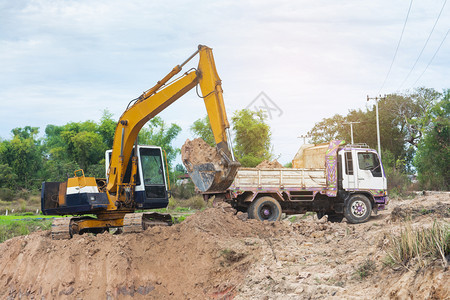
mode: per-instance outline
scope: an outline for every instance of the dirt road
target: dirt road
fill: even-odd
[[[437,262],[430,267],[421,270],[395,271],[383,265],[390,236],[398,233],[404,225],[404,219],[411,219],[412,226],[431,226],[434,220],[450,222],[450,198],[449,193],[417,197],[413,200],[400,200],[391,202],[388,210],[374,216],[365,224],[330,223],[311,216],[299,216],[275,223],[260,222],[253,220],[245,220],[245,215],[239,214],[235,216],[229,209],[221,207],[207,210],[188,217],[183,223],[170,227],[151,228],[140,234],[111,235],[107,233],[95,236],[87,235],[77,236],[70,240],[51,240],[49,232],[39,232],[26,236],[12,239],[0,244],[0,299],[118,299],[378,299],[449,299],[450,271]],[[369,267],[367,276],[360,276],[364,266]]]

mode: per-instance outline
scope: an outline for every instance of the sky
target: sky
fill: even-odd
[[[212,48],[224,92],[224,99],[229,121],[236,109],[268,107],[268,122],[271,127],[274,157],[284,164],[290,161],[303,142],[299,136],[306,134],[316,123],[335,114],[346,115],[350,109],[367,109],[366,98],[396,92],[404,93],[420,86],[442,90],[450,87],[450,36],[443,40],[450,28],[450,3],[445,6],[426,47],[412,70],[446,0],[413,1],[407,23],[394,62],[393,60],[410,4],[409,0],[380,0],[376,1],[342,0],[214,1],[76,0],[0,0],[0,139],[10,139],[13,127],[38,126],[42,137],[47,124],[59,125],[88,120],[99,121],[106,108],[118,119],[130,101],[151,87],[174,67],[195,52],[199,43]],[[194,121],[207,115],[204,105],[193,90],[159,114],[167,124],[176,123],[184,129],[174,143],[178,147],[194,135],[188,130]],[[194,58],[185,70],[197,66]],[[426,68],[440,44],[440,49]]]

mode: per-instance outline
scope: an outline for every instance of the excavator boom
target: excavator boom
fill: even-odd
[[[116,198],[110,202],[111,206],[118,201],[126,202],[124,190],[128,188],[129,184],[123,184],[124,174],[129,162],[134,144],[140,131],[144,124],[193,88],[199,85],[211,125],[217,147],[223,160],[214,164],[209,163],[203,164],[194,164],[187,162],[188,171],[197,188],[203,192],[221,191],[226,190],[232,182],[240,164],[234,160],[228,136],[229,125],[224,104],[221,82],[217,72],[211,48],[199,44],[198,50],[180,65],[178,65],[167,75],[153,87],[139,97],[134,104],[123,113],[116,128],[106,190],[110,198]],[[183,66],[198,54],[199,60],[198,68],[187,72],[181,77],[172,82],[168,83],[173,77],[181,71]]]

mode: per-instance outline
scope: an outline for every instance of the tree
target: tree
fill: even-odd
[[[105,144],[108,149],[111,149],[113,145],[114,136],[116,127],[118,122],[112,119],[113,114],[111,113],[106,109],[103,111],[103,115],[100,121],[100,123],[98,127],[98,133],[102,136],[104,144]]]
[[[35,139],[38,132],[38,128],[28,126],[24,128],[16,128],[12,130],[14,137],[9,141],[3,141],[0,145],[0,163],[9,166],[8,170],[3,175],[3,181],[9,182],[9,186],[11,186],[11,180],[16,178],[17,182],[15,186],[29,189],[38,186],[40,183],[40,177],[43,164],[43,155],[40,141]]]
[[[193,132],[196,137],[200,137],[201,138],[208,144],[213,147],[216,145],[213,133],[211,128],[210,121],[208,116],[205,116],[204,118],[196,120],[190,128],[191,132]]]
[[[74,177],[74,171],[80,169],[80,166],[75,162],[70,161],[54,160],[49,160],[45,162],[45,171],[44,175],[45,181],[54,182],[59,182],[66,181],[70,177]]]
[[[315,124],[313,128],[307,133],[311,138],[312,143],[322,143],[337,139],[345,139],[344,134],[346,131],[344,127],[345,117],[344,117],[336,113],[333,117],[329,118],[325,118],[321,121]]]
[[[407,181],[406,174],[417,171],[422,185],[437,188],[448,188],[449,176],[447,172],[449,164],[448,159],[449,155],[448,148],[449,137],[448,128],[449,110],[448,106],[449,90],[439,93],[433,89],[419,88],[410,93],[389,95],[378,102],[380,122],[381,147],[383,162],[391,190],[404,190]],[[313,135],[312,141],[317,143],[327,141],[331,139],[341,139],[350,140],[349,131],[349,125],[342,126],[344,122],[359,121],[359,124],[354,124],[354,143],[366,143],[373,148],[377,146],[376,135],[376,122],[375,107],[370,107],[366,111],[356,110],[350,110],[346,116],[335,115],[331,118],[326,118],[316,124],[308,134]]]
[[[0,187],[4,187],[8,188],[13,189],[18,185],[18,177],[14,172],[12,168],[7,164],[0,164]]]
[[[77,169],[82,168],[88,176],[105,177],[104,164],[104,154],[106,150],[111,148],[116,124],[109,112],[105,110],[99,124],[93,121],[77,122],[71,122],[61,126],[51,125],[47,125],[45,131],[46,135],[44,140],[45,158],[45,177],[57,181],[67,180],[67,176],[73,176],[73,172]]]
[[[171,167],[172,163],[176,157],[176,155],[180,153],[180,149],[173,146],[172,144],[174,140],[178,135],[181,131],[181,127],[173,123],[169,126],[159,117],[155,117],[149,121],[148,128],[144,128],[140,130],[139,137],[139,144],[159,146],[166,151],[169,167]]]
[[[444,93],[442,100],[437,103],[429,110],[429,114],[425,117],[427,120],[426,130],[424,130],[424,138],[419,142],[417,152],[413,162],[418,172],[418,179],[423,189],[429,189],[448,190],[450,179],[450,117],[450,89],[447,89]]]
[[[265,114],[261,111],[255,112],[248,109],[244,109],[235,112],[232,118],[233,129],[235,133],[235,153],[237,158],[242,165],[246,167],[254,167],[264,160],[269,160],[272,158],[271,147],[271,138],[270,127],[265,121]]]
[[[11,131],[16,138],[16,136],[22,139],[30,139],[35,140],[35,138],[39,131],[39,128],[37,127],[26,126],[23,128],[15,128],[11,130]]]
[[[378,102],[380,125],[381,147],[382,151],[388,151],[393,157],[392,162],[404,161],[403,169],[397,171],[406,172],[412,172],[412,160],[418,144],[422,136],[423,132],[430,122],[428,111],[438,101],[442,94],[437,92],[433,89],[419,88],[413,92],[405,94],[391,94],[384,98]],[[315,143],[327,142],[333,139],[343,139],[348,142],[351,141],[350,132],[350,125],[343,124],[346,122],[361,122],[357,124],[353,124],[354,138],[354,143],[365,143],[373,148],[377,148],[376,119],[375,104],[365,111],[359,110],[350,110],[346,116],[336,115],[331,118],[326,118],[316,124],[309,132],[312,137],[311,141]]]
[[[90,165],[94,165],[98,164],[100,160],[104,157],[104,153],[106,149],[100,134],[93,132],[82,131],[71,137],[71,142],[73,145],[73,153],[74,161],[78,163],[82,169],[83,169],[87,172]]]

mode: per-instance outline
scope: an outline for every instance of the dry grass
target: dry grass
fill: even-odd
[[[363,279],[371,275],[376,272],[376,266],[375,262],[371,259],[368,258],[360,265],[355,269],[355,273],[359,279]]]
[[[390,248],[388,251],[387,264],[393,266],[409,269],[409,267],[416,264],[420,267],[424,267],[433,261],[441,260],[443,267],[447,267],[448,263],[447,256],[450,255],[450,227],[448,223],[441,223],[434,220],[432,227],[428,228],[413,229],[409,222],[401,231],[400,235],[392,237],[390,243]]]

